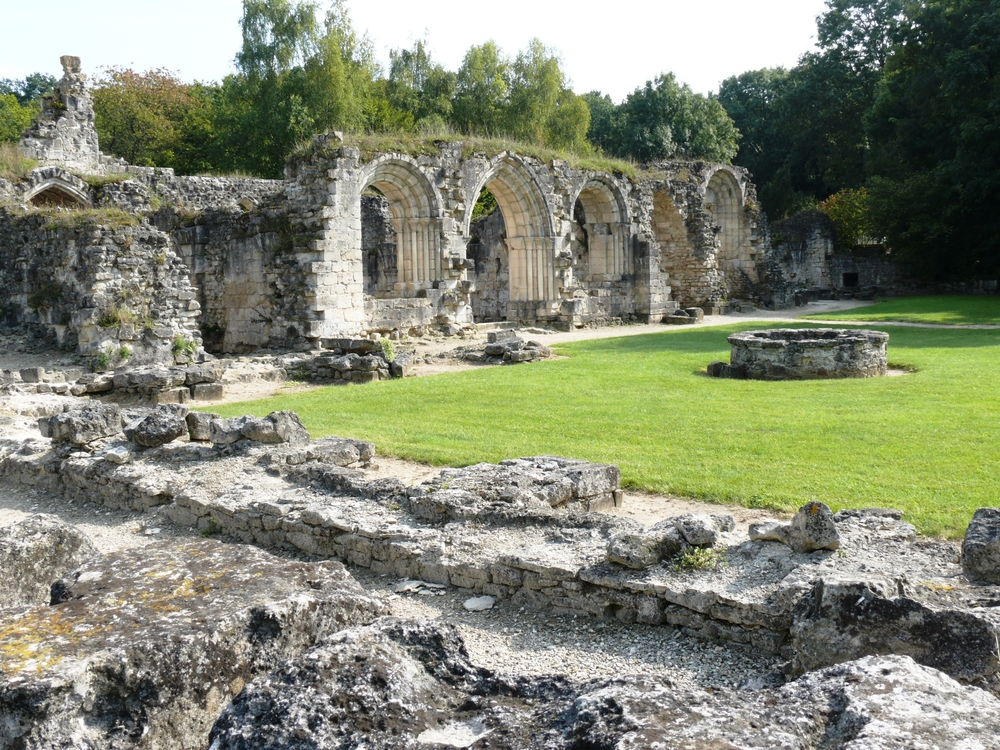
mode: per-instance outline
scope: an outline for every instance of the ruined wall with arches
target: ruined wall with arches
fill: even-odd
[[[400,153],[363,154],[336,134],[325,134],[290,162],[287,174],[305,216],[315,200],[323,224],[317,227],[309,258],[301,258],[311,277],[310,328],[318,338],[398,331],[402,334],[432,326],[465,327],[479,320],[500,319],[569,327],[623,320],[657,321],[679,304],[710,306],[740,287],[742,274],[752,275],[759,247],[753,189],[744,170],[721,165],[676,162],[659,164],[643,179],[573,168],[563,160],[543,161],[517,153],[463,154],[461,143],[438,143],[439,154],[414,156]],[[372,237],[388,237],[394,242],[395,280],[371,262]],[[495,198],[497,216],[472,224],[472,209],[485,190]],[[382,212],[362,211],[362,201],[380,199]]]

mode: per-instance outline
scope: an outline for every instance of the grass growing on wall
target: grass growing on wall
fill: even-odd
[[[446,132],[419,135],[406,132],[382,132],[366,134],[344,134],[344,145],[360,148],[363,161],[381,153],[402,153],[414,156],[439,154],[440,150],[437,144],[442,141],[462,142],[462,158],[469,158],[475,153],[483,153],[491,157],[506,151],[511,151],[523,156],[530,156],[547,163],[555,159],[567,161],[572,168],[622,174],[633,179],[654,178],[656,174],[645,171],[634,162],[608,157],[598,154],[580,154],[565,150],[556,150],[503,137],[488,137],[464,135]],[[310,140],[296,147],[294,154],[300,158],[307,158],[314,147]]]
[[[937,296],[923,296],[883,300],[866,306],[838,312],[804,316],[804,319],[815,318],[831,320],[926,323],[960,325],[987,324],[1000,325],[1000,296],[970,295],[941,295]]]
[[[791,510],[812,499],[837,508],[880,506],[900,508],[923,533],[959,536],[977,507],[997,504],[1000,490],[1000,374],[996,365],[1000,331],[932,330],[888,326],[890,362],[919,370],[907,376],[827,381],[765,382],[710,379],[701,374],[712,360],[728,360],[727,335],[747,325],[582,342],[557,347],[570,358],[523,366],[490,368],[359,386],[325,388],[219,408],[227,416],[284,409],[297,410],[313,436],[338,435],[374,440],[380,452],[437,464],[458,465],[538,454],[552,454],[619,464],[626,486],[702,499]]]
[[[38,166],[37,162],[21,155],[15,143],[0,143],[0,178],[16,183],[24,179],[32,169]]]

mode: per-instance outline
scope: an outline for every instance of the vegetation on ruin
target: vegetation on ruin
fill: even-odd
[[[132,176],[126,173],[119,173],[103,175],[97,175],[78,173],[74,174],[85,182],[91,189],[99,189],[110,184],[116,184],[132,178]]]
[[[15,144],[11,143],[0,143],[0,179],[5,179],[12,182],[17,182],[25,178],[31,170],[39,165],[36,161],[23,157],[19,152]]]
[[[954,325],[1000,325],[1000,296],[939,295],[935,296],[921,296],[882,300],[870,305],[837,312],[812,315],[803,317],[819,319],[854,321],[902,322]]]
[[[374,441],[382,453],[440,465],[462,465],[539,454],[560,455],[618,464],[626,487],[746,506],[792,510],[813,499],[834,507],[899,507],[923,533],[960,537],[976,507],[995,504],[1000,491],[1000,453],[989,448],[1000,441],[1000,374],[995,366],[1000,331],[927,329],[888,326],[890,363],[916,369],[906,376],[851,380],[766,382],[710,379],[703,374],[708,363],[729,358],[726,335],[749,325],[661,333],[560,345],[557,350],[568,358],[522,366],[489,368],[352,387],[330,387],[253,402],[212,407],[226,416],[289,409],[297,411],[313,436],[348,435]]]

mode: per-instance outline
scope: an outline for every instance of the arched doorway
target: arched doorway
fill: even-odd
[[[742,242],[742,218],[743,200],[742,191],[737,181],[729,171],[720,168],[711,178],[706,189],[705,202],[707,210],[711,213],[716,224],[719,242],[718,259],[721,267],[731,266],[740,261]]]
[[[507,251],[508,291],[507,318],[513,320],[532,320],[554,314],[554,310],[548,310],[559,298],[554,252],[555,247],[550,215],[541,191],[528,170],[514,159],[506,156],[500,158],[481,180],[475,192],[477,202],[484,188],[494,197],[503,221],[504,241]]]

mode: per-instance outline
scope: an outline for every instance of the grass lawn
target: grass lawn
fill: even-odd
[[[883,300],[866,306],[838,312],[804,316],[803,319],[816,318],[829,320],[889,322],[893,321],[958,325],[987,324],[1000,325],[1000,296],[951,295],[947,296],[921,296]]]
[[[900,508],[923,533],[960,537],[976,507],[1000,505],[1000,370],[997,366],[1000,331],[921,329],[890,326],[889,361],[920,370],[902,377],[832,381],[766,382],[717,380],[700,375],[711,360],[728,360],[727,334],[755,324],[650,334],[561,345],[557,350],[570,358],[522,366],[489,368],[352,387],[330,387],[220,408],[226,416],[290,409],[298,412],[313,436],[340,435],[373,440],[381,453],[440,464],[457,465],[537,454],[552,454],[619,464],[625,486],[710,500],[793,510],[808,500],[821,500],[834,508],[879,506]]]

